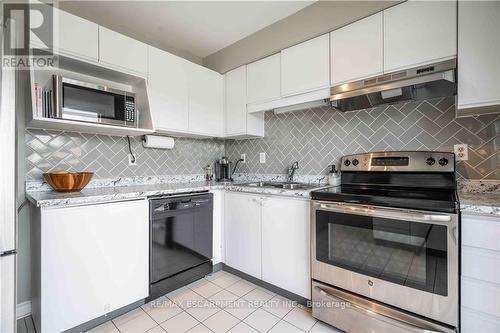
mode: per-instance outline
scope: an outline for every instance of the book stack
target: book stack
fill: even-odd
[[[34,85],[35,103],[35,111],[36,117],[47,118],[52,118],[54,114],[53,105],[53,91],[50,89],[45,89],[41,88],[39,84],[36,81]]]

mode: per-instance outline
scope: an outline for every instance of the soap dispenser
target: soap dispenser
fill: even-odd
[[[335,165],[330,165],[331,169],[329,173],[328,180],[329,185],[334,186],[339,186],[340,184],[340,175],[338,171],[337,170]]]

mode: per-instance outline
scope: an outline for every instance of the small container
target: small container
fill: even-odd
[[[211,165],[207,165],[204,169],[205,173],[205,177],[206,181],[212,181],[213,179],[213,169]]]
[[[337,170],[335,165],[330,165],[331,169],[328,176],[328,181],[329,185],[334,186],[339,186],[341,182],[341,180],[339,172]]]

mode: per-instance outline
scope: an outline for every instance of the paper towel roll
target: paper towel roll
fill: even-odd
[[[167,149],[173,149],[174,147],[174,139],[170,137],[157,136],[153,135],[145,135],[143,141],[143,146],[146,148]]]

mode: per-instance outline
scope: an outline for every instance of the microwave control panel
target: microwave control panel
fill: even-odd
[[[130,96],[126,96],[125,107],[125,121],[128,122],[135,122],[135,103],[134,98]]]

